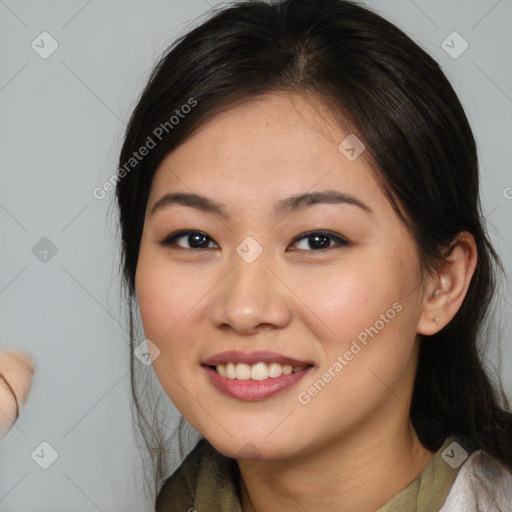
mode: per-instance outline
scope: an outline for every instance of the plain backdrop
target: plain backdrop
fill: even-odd
[[[112,220],[113,192],[102,200],[94,199],[93,190],[115,172],[116,161],[126,121],[156,59],[173,40],[193,25],[215,2],[211,0],[113,0],[109,1],[89,0],[0,0],[0,136],[1,168],[0,204],[1,248],[0,281],[0,347],[26,349],[37,363],[32,392],[18,422],[0,443],[0,510],[4,512],[139,512],[153,507],[144,501],[140,481],[141,462],[135,447],[131,424],[126,326],[120,305],[116,229]],[[403,29],[441,64],[465,107],[478,143],[481,161],[483,206],[491,237],[510,275],[512,270],[512,64],[512,2],[508,0],[369,0],[365,2]],[[506,281],[500,310],[502,370],[506,391],[512,396],[512,338],[510,334],[512,294]]]

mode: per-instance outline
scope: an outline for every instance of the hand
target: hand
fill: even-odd
[[[29,354],[18,350],[4,350],[0,352],[0,438],[4,437],[18,418],[20,405],[26,402],[32,383],[32,379],[35,368],[35,363]]]

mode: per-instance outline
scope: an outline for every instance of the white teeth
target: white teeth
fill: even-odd
[[[226,366],[226,377],[230,379],[235,379],[236,377],[235,369],[235,365],[232,363],[228,363]]]
[[[241,363],[237,363],[235,369],[236,378],[240,380],[245,380],[250,379],[251,375],[251,366]]]
[[[254,365],[252,365],[251,369],[250,376],[252,380],[264,380],[268,378],[269,376],[269,372],[266,363],[262,362],[261,362]]]
[[[271,363],[269,366],[269,376],[273,378],[282,376],[282,365],[278,363]]]
[[[264,380],[268,378],[274,378],[299,372],[306,368],[306,366],[293,367],[290,365],[283,365],[274,362],[272,363],[259,362],[253,365],[230,362],[226,364],[220,364],[216,366],[216,371],[222,376],[230,379],[247,380]]]
[[[294,368],[290,365],[284,365],[282,368],[282,370],[283,374],[288,375],[292,373],[293,369]]]

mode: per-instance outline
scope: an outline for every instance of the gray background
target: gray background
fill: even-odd
[[[92,191],[114,173],[125,122],[156,58],[176,36],[186,31],[195,18],[210,8],[206,0],[133,1],[0,1],[0,104],[1,114],[0,135],[1,164],[0,215],[2,243],[0,279],[0,343],[3,348],[20,348],[32,353],[37,365],[32,392],[18,422],[0,443],[0,511],[56,512],[131,511],[152,510],[141,493],[139,461],[131,428],[128,363],[124,319],[118,298],[117,254],[112,192],[103,200],[94,199]],[[482,200],[492,239],[503,258],[509,277],[512,270],[512,186],[512,36],[512,2],[508,0],[436,1],[416,0],[369,0],[365,3],[396,23],[441,63],[466,109],[479,145],[482,174]],[[498,318],[502,331],[503,376],[507,392],[512,396],[512,342],[510,332],[512,295],[506,282]],[[58,452],[58,459],[47,469],[42,469],[30,455],[45,441]],[[443,41],[455,30],[470,44],[466,51],[454,59],[442,48]],[[45,60],[30,45],[45,30],[60,46]],[[461,50],[461,40],[448,38],[452,53]]]

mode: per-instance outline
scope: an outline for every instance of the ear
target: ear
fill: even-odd
[[[438,332],[451,321],[461,306],[468,289],[476,266],[477,258],[476,244],[473,235],[466,231],[461,231],[449,248],[444,261],[440,266],[435,275],[428,282],[425,291],[422,313],[418,322],[417,333],[428,336]]]

